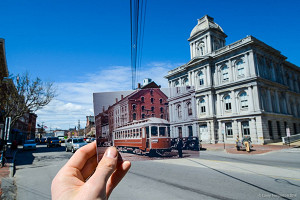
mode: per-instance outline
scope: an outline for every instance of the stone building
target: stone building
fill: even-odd
[[[182,138],[194,136],[196,137],[198,136],[197,132],[197,127],[199,126],[197,118],[196,105],[195,90],[193,86],[186,86],[182,87],[170,87],[170,95],[168,99],[170,126],[171,133],[171,137],[174,138],[180,137]]]
[[[237,134],[241,137],[250,135],[254,143],[259,144],[280,141],[282,136],[286,136],[286,132],[290,130],[291,134],[297,134],[300,129],[300,71],[299,67],[287,61],[287,58],[279,51],[252,36],[248,36],[238,41],[228,45],[224,44],[227,36],[219,25],[214,22],[214,19],[206,15],[200,19],[192,31],[189,38],[191,59],[189,62],[168,72],[167,78],[170,87],[176,87],[188,85],[195,87],[195,95],[197,111],[197,126],[196,130],[199,137],[205,142],[210,143],[221,142],[234,143]]]

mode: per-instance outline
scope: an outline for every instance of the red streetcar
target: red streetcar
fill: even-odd
[[[145,153],[154,154],[156,153],[160,155],[165,154],[163,153],[171,151],[170,125],[168,121],[163,119],[157,118],[148,118],[141,120],[135,121],[125,126],[119,128],[113,131],[113,143],[115,147],[122,151],[131,151],[134,153],[141,154]]]

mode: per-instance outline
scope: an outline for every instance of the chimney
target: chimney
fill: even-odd
[[[124,98],[122,94],[121,97],[122,100]]]
[[[138,89],[142,88],[141,87],[141,84],[139,82],[138,84]]]
[[[103,106],[103,113],[105,110],[105,106]]]
[[[118,102],[118,98],[116,98],[116,104]]]

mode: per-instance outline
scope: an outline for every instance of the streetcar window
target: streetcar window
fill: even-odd
[[[167,127],[168,137],[170,137],[170,127]]]
[[[149,138],[149,127],[147,125],[146,130],[146,137]]]
[[[158,129],[157,131],[158,127],[156,126],[151,126],[151,136],[158,136]]]
[[[159,127],[159,136],[166,136],[166,127]]]

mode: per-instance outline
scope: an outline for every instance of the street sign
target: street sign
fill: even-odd
[[[9,139],[10,131],[11,117],[6,117],[5,124],[5,134],[4,138],[7,142]]]

